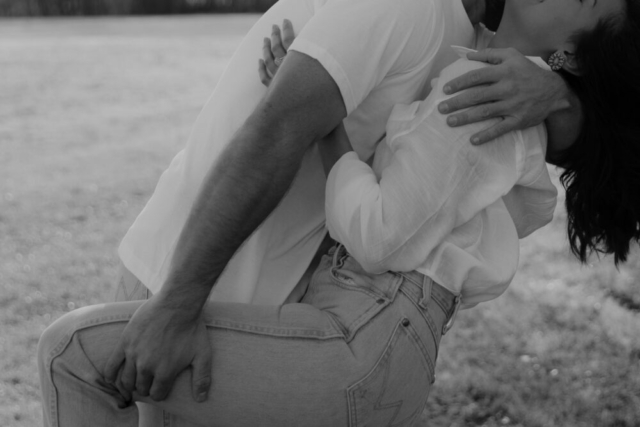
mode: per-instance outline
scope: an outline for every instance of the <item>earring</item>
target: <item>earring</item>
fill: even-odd
[[[550,57],[548,61],[548,65],[549,65],[552,71],[558,71],[562,68],[566,61],[566,58],[562,53],[558,52],[554,52]]]

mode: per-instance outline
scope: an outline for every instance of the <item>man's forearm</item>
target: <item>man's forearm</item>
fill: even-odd
[[[274,209],[287,191],[297,171],[307,146],[298,139],[306,137],[284,130],[280,132],[275,128],[265,129],[262,123],[266,120],[260,113],[254,113],[234,137],[207,175],[177,244],[168,278],[162,291],[171,303],[180,306],[189,305],[195,316],[205,302],[214,284],[230,259],[240,246]]]
[[[314,59],[294,51],[288,54],[262,101],[236,134],[206,176],[177,244],[171,263],[168,277],[158,295],[167,307],[180,308],[186,318],[197,317],[211,290],[231,258],[242,244],[275,208],[287,191],[299,168],[303,157],[309,146],[335,128],[347,114],[339,88],[327,71]]]
[[[545,122],[548,133],[548,142],[546,160],[550,163],[561,167],[562,153],[574,143],[579,136],[583,119],[582,107],[578,98],[570,89],[565,81],[557,74],[555,74],[556,78],[561,89],[559,93],[562,99],[558,102],[558,109],[549,115]]]

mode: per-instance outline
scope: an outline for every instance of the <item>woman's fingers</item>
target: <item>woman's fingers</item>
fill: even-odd
[[[259,66],[258,70],[261,83],[267,87],[271,84],[272,76],[268,71],[264,60],[260,59],[259,62]]]
[[[274,59],[283,58],[287,52],[282,43],[282,37],[280,28],[277,24],[272,26],[271,41],[271,49]]]
[[[293,31],[293,26],[290,20],[286,19],[283,21],[282,32],[282,43],[284,50],[288,52],[289,49],[295,38],[294,29]]]
[[[274,62],[274,57],[272,53],[272,49],[271,40],[265,37],[263,47],[263,61],[265,64],[266,68],[270,74],[268,75],[272,76],[275,75],[278,67]]]
[[[275,75],[295,37],[291,21],[285,19],[283,22],[282,31],[278,25],[272,25],[272,33],[270,38],[265,38],[263,45],[263,59],[259,61],[259,74],[261,82],[266,86],[269,86],[274,75]]]

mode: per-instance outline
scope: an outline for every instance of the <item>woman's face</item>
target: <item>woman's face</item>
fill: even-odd
[[[519,46],[514,46],[527,55],[544,56],[566,48],[572,36],[578,31],[593,29],[600,20],[609,16],[622,12],[624,7],[624,0],[506,0],[503,18],[499,32],[503,29],[503,24],[510,33],[505,40],[511,37],[517,38]]]

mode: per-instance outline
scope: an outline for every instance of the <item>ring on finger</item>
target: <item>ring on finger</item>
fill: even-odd
[[[277,67],[279,67],[282,63],[286,55],[285,53],[285,55],[281,57],[275,58],[274,62]]]

